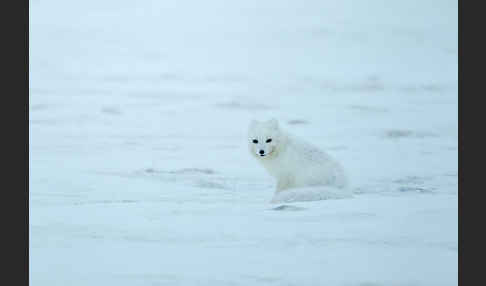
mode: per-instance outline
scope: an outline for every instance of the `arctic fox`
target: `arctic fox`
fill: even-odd
[[[275,177],[277,182],[275,196],[272,202],[283,201],[315,200],[331,198],[347,197],[351,195],[347,189],[347,179],[345,173],[340,164],[333,160],[330,156],[313,145],[291,135],[281,129],[276,118],[265,122],[260,122],[253,120],[250,124],[248,132],[248,145],[250,153],[261,163],[271,176]]]

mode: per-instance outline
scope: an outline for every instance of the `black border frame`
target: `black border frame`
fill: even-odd
[[[29,123],[29,0],[22,1],[5,1],[0,4],[0,27],[2,42],[1,46],[3,59],[1,67],[3,73],[1,78],[2,94],[2,101],[1,124],[3,133],[2,140],[2,163],[3,169],[1,189],[2,195],[0,214],[2,226],[2,255],[3,260],[1,281],[3,285],[29,285]]]

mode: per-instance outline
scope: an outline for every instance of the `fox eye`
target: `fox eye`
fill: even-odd
[[[258,143],[258,140],[254,139],[252,142],[256,144]]]
[[[268,143],[272,142],[272,139],[270,138],[266,140],[266,143]]]

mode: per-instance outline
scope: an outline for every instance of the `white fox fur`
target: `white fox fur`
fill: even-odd
[[[284,198],[291,197],[291,201],[306,200],[311,200],[312,196],[318,199],[345,197],[350,195],[347,189],[347,179],[344,171],[340,164],[332,159],[330,156],[313,145],[287,133],[280,128],[277,120],[273,119],[265,122],[260,122],[253,120],[250,124],[248,132],[248,144],[250,152],[276,180],[276,193],[273,201],[276,201],[278,197]],[[292,195],[285,190],[294,189]],[[286,202],[290,199],[282,199]],[[299,193],[301,193],[301,198],[299,199]],[[304,188],[298,191],[297,188]],[[311,189],[307,187],[316,187]]]

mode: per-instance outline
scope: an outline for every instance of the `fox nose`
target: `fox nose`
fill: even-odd
[[[260,150],[259,152],[262,156],[264,154],[264,150]]]

